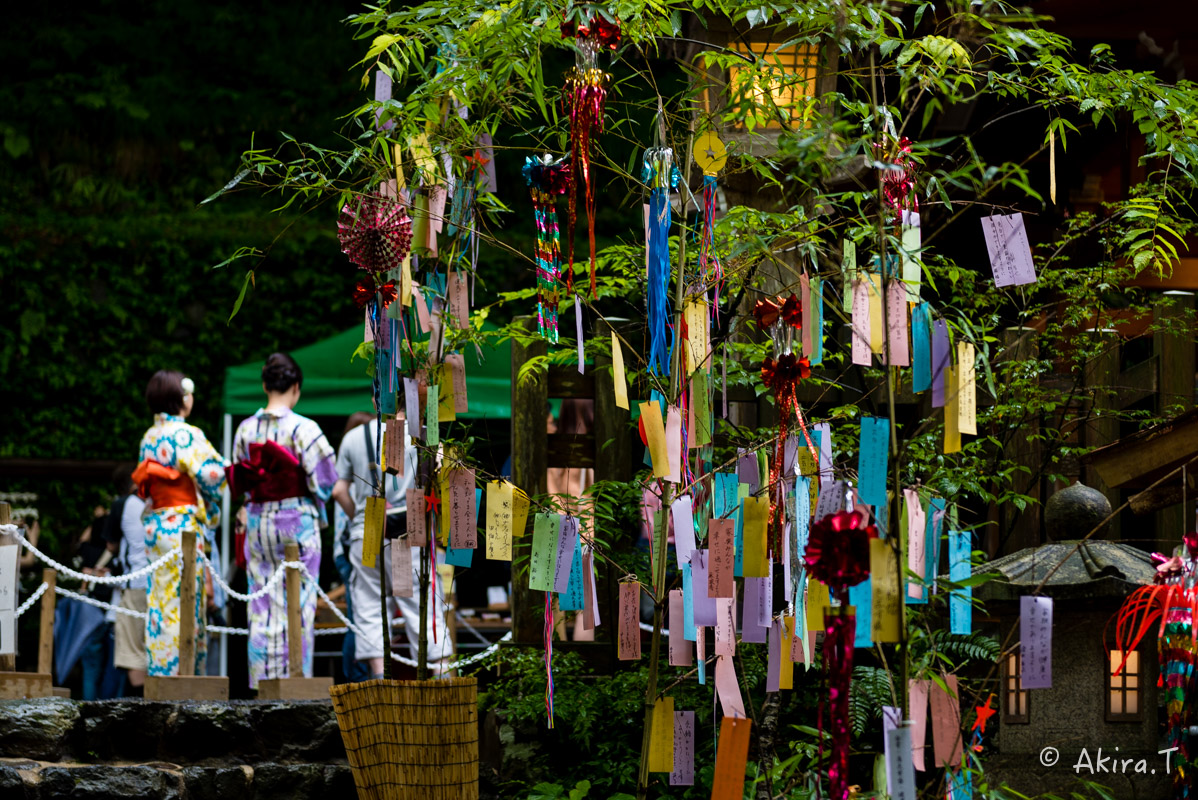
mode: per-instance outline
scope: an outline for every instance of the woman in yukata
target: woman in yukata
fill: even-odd
[[[138,465],[132,477],[146,503],[142,518],[145,524],[147,557],[152,563],[181,545],[184,531],[195,531],[197,552],[202,552],[210,530],[219,524],[220,502],[225,480],[225,462],[200,429],[185,422],[193,407],[194,383],[178,371],[160,370],[148,381],[146,398],[155,420],[142,439]],[[147,674],[153,676],[179,675],[180,588],[183,564],[177,558],[147,577],[147,621],[146,626]],[[196,607],[190,612],[195,615],[195,674],[204,674],[207,659],[205,577],[203,569],[196,569]]]
[[[284,547],[289,541],[298,543],[300,558],[313,578],[319,575],[321,552],[320,527],[326,524],[325,507],[336,481],[335,453],[316,422],[292,411],[301,394],[302,370],[288,354],[276,353],[268,357],[261,373],[268,404],[238,426],[233,445],[234,466],[229,469],[231,493],[236,500],[248,496],[245,550],[250,594],[265,586],[284,560]],[[251,689],[262,679],[292,677],[288,674],[287,619],[285,583],[280,580],[269,594],[253,599],[249,605],[249,672]],[[317,593],[314,583],[305,577],[301,584],[303,675],[311,678]]]

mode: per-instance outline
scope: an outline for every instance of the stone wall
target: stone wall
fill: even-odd
[[[130,800],[223,800],[230,798],[250,800],[354,800],[356,793],[331,703],[319,701],[297,702],[239,701],[224,703],[164,703],[129,700],[84,703],[55,698],[23,701],[0,701],[0,798],[27,800],[123,798]]]

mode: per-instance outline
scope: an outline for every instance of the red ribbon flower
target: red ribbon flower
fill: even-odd
[[[779,317],[781,313],[781,309],[778,303],[771,299],[757,301],[752,312],[756,320],[759,327],[764,330],[772,327]]]
[[[593,39],[604,49],[616,50],[621,39],[621,29],[619,24],[608,20],[600,14],[591,18],[589,26],[585,25],[579,26],[573,21],[565,21],[560,28],[563,38],[575,38],[580,40]]]
[[[761,371],[763,382],[767,387],[782,395],[792,392],[796,384],[801,380],[807,379],[811,373],[810,363],[807,357],[797,358],[794,354],[787,353],[776,360],[768,356],[763,363]]]
[[[802,327],[802,305],[796,295],[792,293],[782,304],[781,313],[782,317],[787,324],[797,329]]]
[[[397,298],[397,290],[394,282],[388,282],[376,286],[372,277],[364,277],[358,281],[353,290],[353,297],[357,305],[363,308],[375,300],[376,293],[380,295],[385,309]]]
[[[869,523],[865,514],[859,511],[846,512],[842,511],[826,516],[812,526],[804,558],[809,574],[836,592],[842,592],[868,578],[870,560],[869,541],[877,537],[877,528]]]

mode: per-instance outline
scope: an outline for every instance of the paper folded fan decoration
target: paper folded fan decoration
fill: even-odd
[[[412,239],[412,221],[404,205],[394,200],[375,195],[363,195],[352,200],[343,207],[338,222],[338,236],[343,251],[358,268],[373,272],[384,272],[399,266],[410,251]]]

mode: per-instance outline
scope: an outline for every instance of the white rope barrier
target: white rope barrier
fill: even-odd
[[[494,654],[502,643],[510,641],[513,632],[509,631],[496,642],[482,652],[468,658],[454,661],[450,661],[446,663],[446,667],[455,669],[467,666],[482,660]],[[391,656],[393,660],[411,667],[418,667],[418,662],[404,657],[395,652],[391,652]]]
[[[39,587],[17,610],[15,616],[18,618],[31,608],[41,597],[45,593],[49,587],[48,583],[43,582]]]
[[[199,561],[209,564],[214,582],[232,598],[248,603],[272,593],[277,585],[284,578],[286,568],[290,566],[302,566],[301,562],[282,562],[264,585],[253,592],[248,594],[239,592],[231,587],[224,579],[219,570],[213,565],[205,554],[199,553]]]
[[[55,592],[60,595],[73,598],[85,603],[102,609],[115,611],[117,613],[143,620],[147,618],[147,613],[125,608],[103,601],[98,600],[89,596],[77,593],[59,586],[55,586]]]
[[[173,549],[156,561],[134,572],[115,576],[101,576],[82,573],[56,561],[42,552],[38,548],[27,541],[16,526],[0,526],[0,533],[7,533],[14,536],[20,544],[34,554],[37,558],[60,574],[88,583],[103,585],[122,585],[137,579],[146,577],[179,557],[182,551],[181,546]]]

